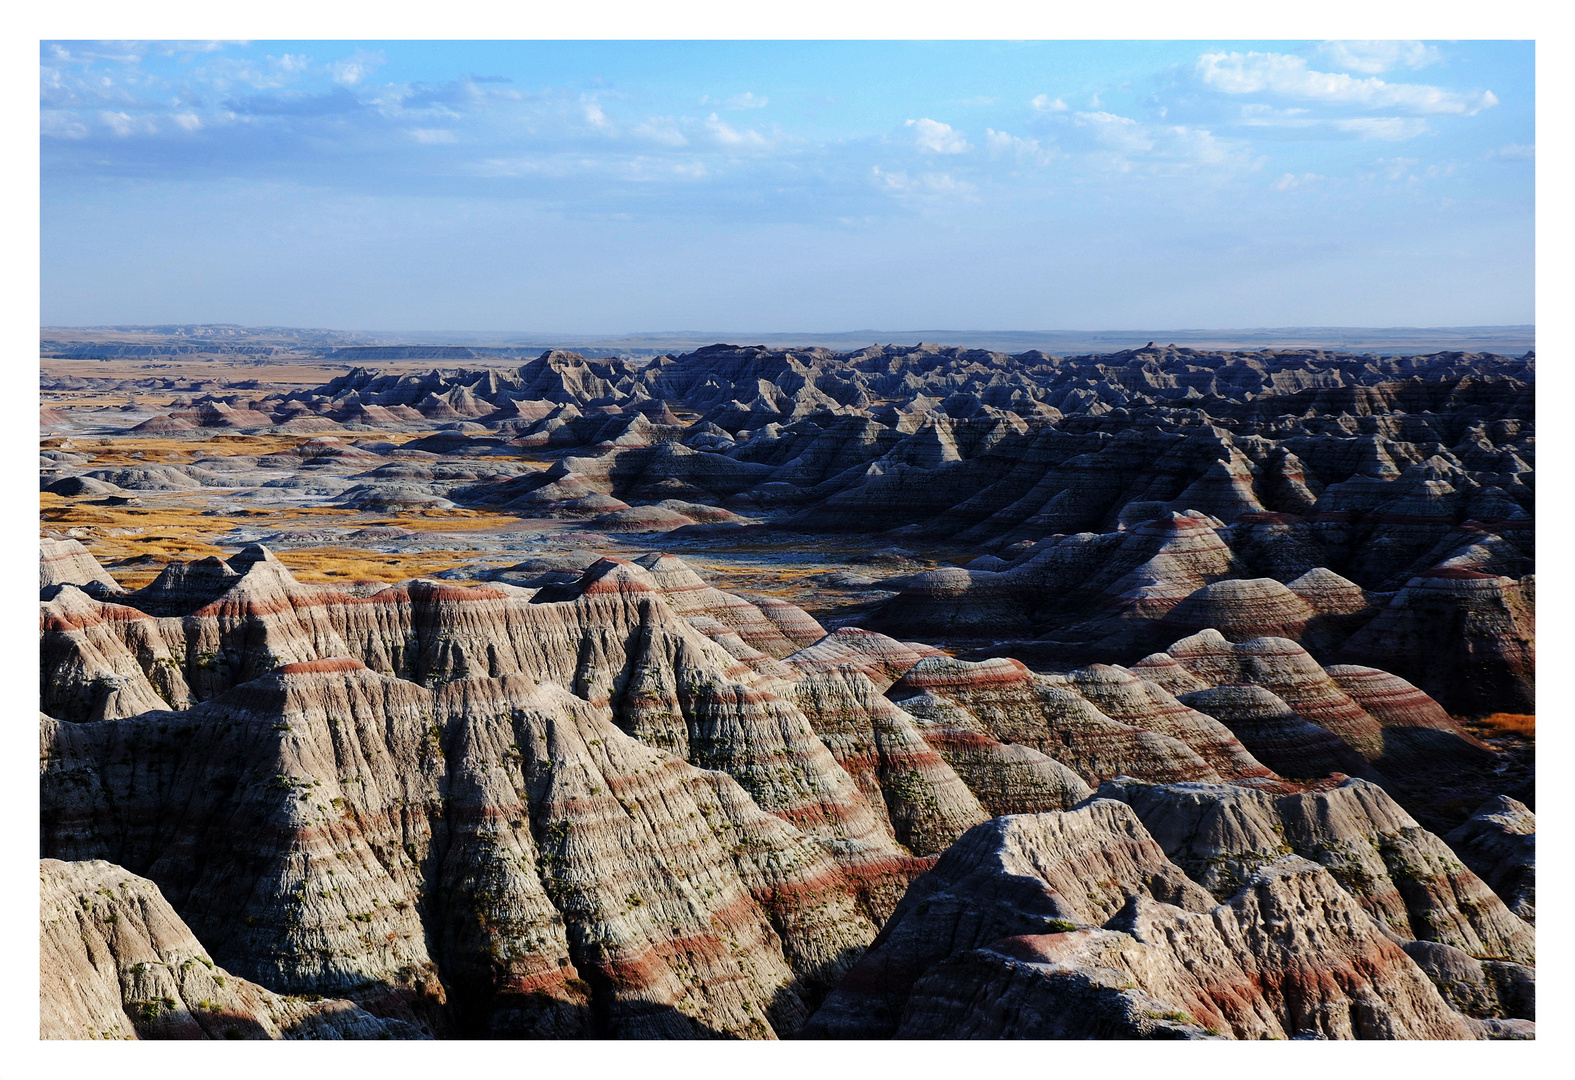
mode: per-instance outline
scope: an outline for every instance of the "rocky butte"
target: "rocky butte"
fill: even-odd
[[[418,348],[305,385],[269,382],[266,365],[235,379],[46,374],[40,473],[40,1036],[55,1039],[337,1039],[688,1038],[1531,1039],[1535,1030],[1535,359],[1474,352],[1395,357],[1308,350],[1216,351],[1166,347],[1073,358],[920,345],[837,352],[720,345],[643,362],[551,351],[522,364],[420,370]]]

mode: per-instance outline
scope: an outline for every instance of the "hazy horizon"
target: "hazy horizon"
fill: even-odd
[[[1154,343],[1196,348],[1316,348],[1350,351],[1428,352],[1443,351],[1524,352],[1535,348],[1535,324],[1438,327],[1318,327],[1085,330],[1047,330],[861,329],[845,331],[771,331],[730,329],[646,331],[629,334],[580,334],[558,331],[484,330],[393,331],[372,328],[348,330],[316,327],[250,327],[234,324],[212,323],[63,327],[40,326],[41,341],[64,339],[81,344],[83,335],[105,346],[118,342],[150,344],[175,341],[184,352],[205,339],[198,331],[215,332],[216,343],[252,346],[283,343],[317,351],[363,347],[437,348],[452,347],[475,349],[495,355],[558,348],[574,351],[602,351],[629,356],[690,352],[711,344],[757,345],[780,348],[825,347],[849,352],[874,344],[936,344],[1019,354],[1037,348],[1060,353],[1110,353]]]

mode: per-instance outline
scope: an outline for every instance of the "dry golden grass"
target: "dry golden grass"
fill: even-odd
[[[368,518],[358,511],[339,508],[244,509],[222,516],[207,516],[199,506],[170,503],[135,506],[97,506],[44,492],[41,496],[41,521],[53,532],[76,536],[125,588],[139,588],[151,581],[166,563],[232,555],[235,544],[218,540],[240,524],[260,530],[286,531],[325,523],[343,527],[398,526],[417,531],[456,533],[510,526],[515,519],[474,511],[436,510],[398,517],[383,515]],[[432,575],[455,566],[491,556],[501,565],[513,560],[490,552],[441,550],[389,555],[351,546],[325,545],[274,551],[298,579],[307,582],[341,582],[370,579],[390,582]]]
[[[150,438],[115,438],[106,445],[96,445],[97,437],[73,440],[74,451],[91,457],[90,467],[129,466],[152,463],[189,463],[199,458],[212,458],[242,455],[261,455],[294,449],[310,437],[302,435],[291,436],[269,435],[222,435],[199,441]]]
[[[1535,738],[1535,716],[1530,714],[1500,713],[1491,714],[1477,721],[1477,725],[1494,731],[1515,733],[1531,738]]]
[[[390,583],[420,577],[430,577],[439,572],[479,559],[486,559],[490,553],[503,565],[509,560],[488,552],[440,551],[405,554],[386,554],[359,548],[339,547],[317,547],[274,552],[298,580],[303,582],[340,583],[361,580],[376,580]]]

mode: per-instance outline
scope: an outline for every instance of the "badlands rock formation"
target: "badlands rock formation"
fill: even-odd
[[[40,863],[40,1039],[398,1039],[419,1037],[414,1028],[398,1020],[379,1018],[347,1001],[285,997],[218,968],[153,883],[103,861],[69,862],[47,859]]]
[[[971,830],[928,874],[916,881],[880,937],[811,1019],[806,1033],[834,1038],[1395,1038],[1464,1039],[1525,1035],[1535,972],[1512,961],[1476,961],[1463,949],[1416,940],[1386,927],[1371,914],[1371,878],[1334,872],[1291,851],[1291,835],[1319,854],[1364,843],[1386,813],[1368,798],[1331,815],[1290,808],[1278,832],[1233,810],[1239,804],[1274,806],[1276,801],[1252,790],[1192,785],[1149,787],[1126,782],[1108,794],[1137,798],[1137,806],[1097,796],[1069,812],[1002,817]],[[1479,950],[1529,944],[1529,929],[1499,905],[1489,921],[1505,935],[1474,943]],[[1156,841],[1140,818],[1146,808],[1168,840]],[[1308,820],[1318,821],[1319,839],[1306,843]],[[1418,851],[1443,845],[1424,833]],[[1210,881],[1212,897],[1192,879]],[[1166,843],[1184,863],[1167,859]],[[1493,895],[1475,881],[1476,896]]]
[[[1454,353],[1409,358],[1154,348],[1091,358],[890,345],[848,353],[719,346],[642,363],[552,351],[517,367],[345,373],[313,388],[78,383],[69,392],[159,392],[160,410],[51,406],[43,421],[81,434],[44,440],[39,473],[50,531],[40,551],[40,833],[45,1037],[523,1038],[1527,1038],[1535,1033],[1535,815],[1502,730],[1476,719],[1534,711],[1534,359]],[[177,525],[226,520],[184,559],[169,554]],[[353,572],[302,573],[339,548],[359,552]],[[383,560],[427,559],[389,581],[376,578]]]

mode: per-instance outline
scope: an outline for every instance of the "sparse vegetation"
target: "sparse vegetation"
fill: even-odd
[[[1479,725],[1492,731],[1518,734],[1530,738],[1535,738],[1535,716],[1530,714],[1521,714],[1498,712],[1484,717],[1477,721]]]

